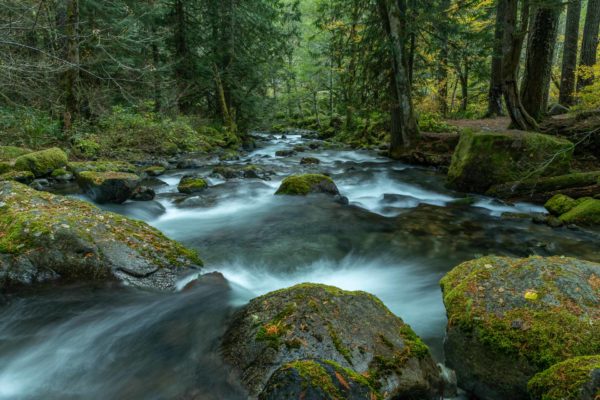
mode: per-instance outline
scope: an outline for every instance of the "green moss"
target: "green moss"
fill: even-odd
[[[400,329],[400,336],[402,336],[405,346],[409,348],[411,356],[414,356],[420,359],[424,359],[425,357],[429,356],[429,348],[421,339],[412,329],[407,323]]]
[[[291,368],[297,371],[300,376],[305,380],[305,385],[320,389],[329,396],[333,400],[343,400],[344,398],[342,394],[334,384],[331,376],[327,372],[324,367],[315,361],[309,360],[303,360],[301,361],[296,361],[286,364],[285,368]]]
[[[135,181],[140,180],[138,176],[134,174],[122,172],[101,172],[85,171],[78,174],[78,181],[85,185],[90,185],[99,186],[103,184],[107,181],[114,180],[128,180]]]
[[[555,365],[533,377],[529,382],[528,387],[532,400],[577,400],[581,399],[581,391],[583,387],[591,381],[591,375],[594,370],[600,370],[600,355],[577,357],[565,361]],[[600,395],[600,389],[596,388],[596,392],[592,396],[598,398]]]
[[[590,186],[596,184],[598,179],[600,179],[600,171],[591,171],[593,172],[576,173],[547,177],[538,177],[520,180],[496,185],[489,189],[486,194],[492,196],[504,198],[519,196],[527,196],[533,193],[539,193],[554,192],[570,188]]]
[[[353,364],[351,355],[350,350],[346,347],[338,336],[331,324],[328,324],[328,332],[334,345],[336,349],[344,358],[351,365]]]
[[[575,224],[587,226],[592,225],[600,225],[600,200],[592,199],[586,199],[566,213],[560,216],[561,221],[568,224]]]
[[[590,300],[576,304],[571,295],[558,288],[556,280],[585,273],[571,264],[576,260],[558,257],[519,259],[500,257],[486,257],[461,264],[446,275],[441,281],[444,303],[447,310],[449,326],[458,328],[477,339],[494,351],[504,354],[520,355],[542,370],[566,358],[600,352],[600,330],[593,323],[594,316],[581,307],[598,308],[597,302]],[[526,281],[537,286],[516,294],[512,287]],[[578,298],[595,289],[589,287],[576,294]],[[511,301],[510,305],[501,300],[501,294],[506,294]],[[498,286],[502,286],[502,292],[493,292]],[[588,284],[592,285],[594,280],[590,276]],[[541,281],[531,277],[543,276]],[[534,292],[535,296],[527,295]]]
[[[151,176],[159,176],[165,173],[167,169],[161,166],[150,166],[144,169],[143,168],[143,172]]]
[[[145,255],[159,267],[170,266],[186,266],[191,263],[201,266],[202,262],[197,253],[166,237],[159,231],[143,222],[130,219],[120,215],[103,211],[87,202],[36,191],[18,183],[0,183],[0,195],[5,204],[0,211],[0,243],[0,253],[21,254],[40,251],[48,243],[45,237],[55,235],[60,229],[73,229],[82,240],[95,241],[117,241],[123,243]]]
[[[118,161],[89,161],[85,162],[72,162],[68,163],[67,168],[76,175],[80,173],[85,171],[94,172],[115,172],[136,173],[137,169],[131,164],[126,162]]]
[[[58,178],[69,174],[69,173],[66,169],[62,168],[58,168],[60,169],[55,169],[51,174],[50,176],[53,178]]]
[[[66,153],[62,150],[58,148],[49,149],[33,153],[26,154],[17,158],[15,161],[15,169],[23,171],[30,171],[37,177],[41,177],[49,175],[54,170],[66,166],[68,161]]]
[[[275,195],[299,195],[303,196],[308,195],[312,191],[314,187],[324,182],[334,184],[333,180],[329,177],[321,174],[306,174],[302,175],[296,175],[285,178]]]
[[[13,167],[12,163],[0,161],[0,174],[3,174],[10,171]]]
[[[12,146],[0,146],[0,161],[8,161],[13,160],[21,156],[32,152],[31,150],[23,148]]]
[[[559,216],[569,211],[576,206],[576,201],[568,196],[560,194],[559,193],[546,202],[545,207],[550,213],[556,216]]]
[[[202,191],[208,187],[208,183],[202,178],[190,176],[186,176],[188,177],[183,177],[178,186],[178,191],[181,193],[191,194]]]

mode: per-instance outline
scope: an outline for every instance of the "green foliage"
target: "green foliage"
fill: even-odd
[[[426,132],[443,133],[447,132],[458,133],[460,129],[447,123],[446,123],[438,113],[432,113],[424,112],[419,115],[419,127],[421,131]]]
[[[45,147],[61,142],[64,138],[59,121],[51,116],[46,112],[30,108],[14,108],[0,107],[0,140],[0,144],[36,148]]]

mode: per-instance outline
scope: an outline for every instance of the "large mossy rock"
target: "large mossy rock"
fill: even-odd
[[[590,172],[582,172],[550,177],[527,179],[521,181],[504,183],[493,186],[486,192],[487,195],[513,201],[528,201],[542,204],[558,194],[561,194],[576,198],[600,196],[600,171],[592,171]]]
[[[339,195],[339,191],[333,180],[328,176],[320,174],[304,174],[302,175],[295,175],[285,178],[275,194],[278,195],[286,195],[305,196],[314,193],[322,193],[332,195]]]
[[[557,364],[538,374],[529,381],[529,390],[532,400],[598,400],[600,397],[600,355],[593,356],[576,357]]]
[[[300,360],[286,364],[273,373],[266,386],[259,396],[259,400],[302,400],[306,399],[317,400],[372,400],[377,398],[377,394],[367,378],[337,364],[331,361],[315,360]]]
[[[402,320],[394,315],[375,297],[363,292],[349,292],[328,286],[312,284],[304,284],[273,292],[253,300],[235,315],[224,337],[222,346],[225,359],[233,366],[252,396],[256,396],[263,391],[269,379],[275,371],[289,363],[301,360],[312,359],[327,360],[366,377],[384,398],[434,399],[440,385],[440,373],[426,346]]]
[[[141,182],[140,177],[134,174],[123,172],[99,172],[85,171],[77,174],[77,182],[90,198],[96,202],[101,204],[106,203],[114,203],[119,204],[123,203],[132,197],[136,192]]]
[[[85,161],[83,162],[72,162],[68,163],[67,168],[76,176],[83,172],[112,172],[135,173],[137,172],[137,168],[133,165],[127,162],[119,161]]]
[[[15,159],[21,156],[32,152],[31,150],[17,147],[13,146],[0,146],[0,174],[4,174],[11,171],[14,167]]]
[[[447,179],[448,186],[454,189],[470,192],[485,193],[491,186],[499,184],[544,176],[559,175],[569,171],[574,147],[569,141],[546,135],[528,132],[512,131],[504,132],[465,132],[461,134],[461,138],[453,156]]]
[[[600,353],[600,264],[564,257],[514,259],[501,257],[485,257],[472,261],[466,262],[455,268],[442,279],[443,297],[448,316],[447,338],[445,342],[446,360],[448,366],[456,371],[459,386],[483,400],[528,399],[527,382],[537,373],[560,361],[577,356]]]
[[[577,200],[575,205],[567,212],[563,214],[558,218],[565,224],[574,224],[584,226],[596,226],[600,225],[600,200],[587,198]]]
[[[192,175],[185,175],[180,181],[178,185],[178,192],[186,194],[192,194],[201,192],[208,188],[208,184],[204,178],[198,176]]]
[[[158,231],[144,223],[101,210],[86,202],[42,192],[37,192],[24,185],[13,182],[0,182],[0,238],[0,288],[7,289],[16,286],[58,281],[65,283],[91,281],[120,281],[128,285],[144,288],[173,290],[179,278],[196,270],[202,263],[196,253],[167,238]]]
[[[29,171],[34,174],[36,178],[48,176],[55,170],[66,166],[68,162],[67,154],[62,150],[58,148],[53,148],[45,150],[26,154],[19,157],[15,160],[15,169],[22,171]]]

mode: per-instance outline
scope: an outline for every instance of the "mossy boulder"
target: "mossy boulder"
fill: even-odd
[[[270,180],[271,175],[273,175],[273,172],[262,167],[257,165],[251,164],[245,165],[222,165],[216,166],[211,173],[219,175],[226,179],[240,179],[244,178],[249,179],[255,179]]]
[[[562,194],[557,194],[550,199],[544,206],[552,215],[559,216],[569,211],[574,208],[577,204],[576,200]]]
[[[339,191],[333,180],[328,176],[320,174],[305,174],[303,175],[295,175],[285,178],[275,194],[278,195],[286,195],[305,196],[314,193],[322,193],[332,195],[339,195]]]
[[[532,400],[597,400],[600,396],[600,355],[576,357],[557,364],[538,374],[529,381],[528,387]]]
[[[155,177],[161,176],[162,175],[166,172],[166,168],[162,166],[156,165],[154,166],[150,166],[143,169],[143,173],[148,176]]]
[[[15,169],[22,171],[29,171],[33,173],[36,178],[48,176],[56,169],[66,166],[68,162],[67,154],[62,150],[58,148],[53,148],[45,150],[26,154],[19,157],[15,160]]]
[[[591,198],[587,198],[580,201],[576,201],[575,206],[565,213],[561,215],[559,219],[566,224],[573,224],[585,226],[591,226],[600,225],[600,200]]]
[[[180,193],[191,194],[197,193],[202,191],[208,188],[208,184],[205,179],[197,176],[189,175],[185,175],[180,181],[178,185],[178,190]]]
[[[199,268],[203,264],[196,253],[167,238],[157,230],[142,222],[129,219],[120,215],[102,211],[91,204],[83,201],[36,191],[24,185],[13,182],[0,182],[0,239],[0,289],[8,289],[48,282],[66,283],[96,281],[119,281],[132,286],[155,289],[174,290],[179,279]]]
[[[498,184],[545,176],[559,175],[569,171],[574,147],[571,142],[555,137],[536,133],[515,131],[504,132],[464,132],[454,153],[448,174],[447,183],[450,188],[469,192],[484,193],[492,186]]]
[[[301,159],[300,164],[303,165],[316,165],[320,164],[320,160],[316,158],[312,157],[305,157]]]
[[[0,175],[0,181],[14,181],[26,184],[30,184],[35,178],[34,174],[29,171],[9,171]]]
[[[83,162],[70,162],[67,166],[68,170],[72,172],[76,176],[83,172],[112,172],[135,173],[137,172],[137,168],[133,165],[127,162],[117,161],[87,161]]]
[[[519,259],[492,256],[466,262],[455,268],[442,279],[443,300],[448,313],[448,325],[445,346],[447,365],[456,371],[459,386],[483,400],[516,399],[528,399],[527,382],[536,374],[556,363],[575,356],[595,354],[600,353],[600,326],[597,322],[600,317],[600,264],[564,257],[534,257]]]
[[[432,358],[427,347],[407,324],[393,314],[375,297],[364,292],[350,292],[329,286],[313,284],[301,284],[294,287],[273,292],[255,299],[235,314],[223,339],[222,348],[225,359],[231,364],[252,397],[264,391],[269,379],[276,370],[296,361],[310,359],[328,360],[367,378],[371,386],[385,398],[407,398],[434,399],[440,386],[440,372]]]
[[[98,203],[113,203],[120,204],[131,198],[138,188],[141,181],[140,177],[134,174],[122,172],[99,172],[85,171],[77,174],[77,182],[90,198]]]
[[[365,377],[332,361],[325,360],[300,360],[286,364],[273,373],[264,389],[258,397],[259,400],[279,400],[283,399],[294,400],[308,399],[315,400],[372,400],[377,398],[377,392],[371,388],[369,380]]]

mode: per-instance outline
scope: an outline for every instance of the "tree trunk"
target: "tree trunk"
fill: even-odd
[[[175,23],[174,39],[176,60],[175,69],[175,78],[177,86],[177,104],[180,111],[187,113],[191,111],[192,103],[189,94],[189,89],[190,83],[189,79],[191,75],[190,68],[190,63],[189,50],[187,40],[187,32],[185,10],[183,0],[176,0],[174,5]]]
[[[518,11],[519,0],[502,0],[504,3],[505,10],[503,28],[503,57],[502,70],[503,92],[508,112],[514,128],[524,130],[538,130],[539,128],[536,121],[527,112],[523,106],[519,93],[517,83],[517,75],[524,37],[526,32],[529,16],[529,1],[523,0],[521,4],[521,18],[519,24]]]
[[[505,15],[505,9],[504,11],[505,1],[499,0],[497,6],[497,10],[495,28],[495,33],[492,60],[490,86],[488,96],[488,109],[487,116],[490,117],[501,116],[504,114],[502,100],[502,70],[503,36],[504,32],[503,27]]]
[[[565,38],[563,50],[563,55],[562,70],[560,84],[560,88],[559,103],[564,106],[571,107],[574,103],[574,95],[575,89],[579,33],[580,29],[581,5],[581,0],[571,0],[568,4],[565,31]]]
[[[469,68],[468,59],[465,58],[464,63],[464,71],[460,73],[460,79],[462,95],[461,107],[461,111],[466,112],[468,107],[468,95],[469,73]]]
[[[79,70],[79,4],[78,0],[65,0],[63,9],[59,13],[59,24],[64,35],[63,46],[63,57],[66,65],[65,70],[62,75],[62,84],[64,96],[64,108],[62,120],[63,124],[63,131],[70,131],[78,113],[78,92]]]
[[[588,0],[587,14],[584,29],[583,36],[580,65],[584,70],[583,75],[578,82],[578,89],[581,89],[592,84],[594,78],[591,69],[597,62],[597,51],[599,39],[600,13],[600,0]]]
[[[553,0],[551,4],[546,3],[543,7],[536,7],[535,13],[529,35],[526,66],[521,89],[522,104],[529,115],[537,121],[541,120],[547,111],[547,96],[550,84],[554,51],[558,30],[559,19],[562,8],[562,0]]]
[[[446,22],[442,23],[441,20],[446,21],[445,17],[438,21],[439,29],[438,35],[440,38],[440,49],[438,57],[438,65],[437,76],[438,90],[437,97],[440,114],[444,117],[448,114],[448,109],[447,99],[448,93],[448,28]],[[450,0],[442,0],[440,7],[440,15],[445,16],[450,4]]]
[[[413,146],[418,141],[420,136],[417,122],[414,113],[412,101],[411,85],[409,79],[407,61],[405,54],[406,34],[406,0],[378,0],[379,7],[384,26],[388,34],[391,49],[394,75],[393,84],[395,89],[397,104],[400,116],[397,120],[398,128],[391,138],[390,155],[393,156],[400,154],[404,149]]]
[[[236,126],[233,117],[229,108],[227,104],[225,93],[220,74],[218,68],[215,63],[213,67],[214,76],[220,108],[222,113],[222,117],[224,124],[230,132],[236,132]]]

